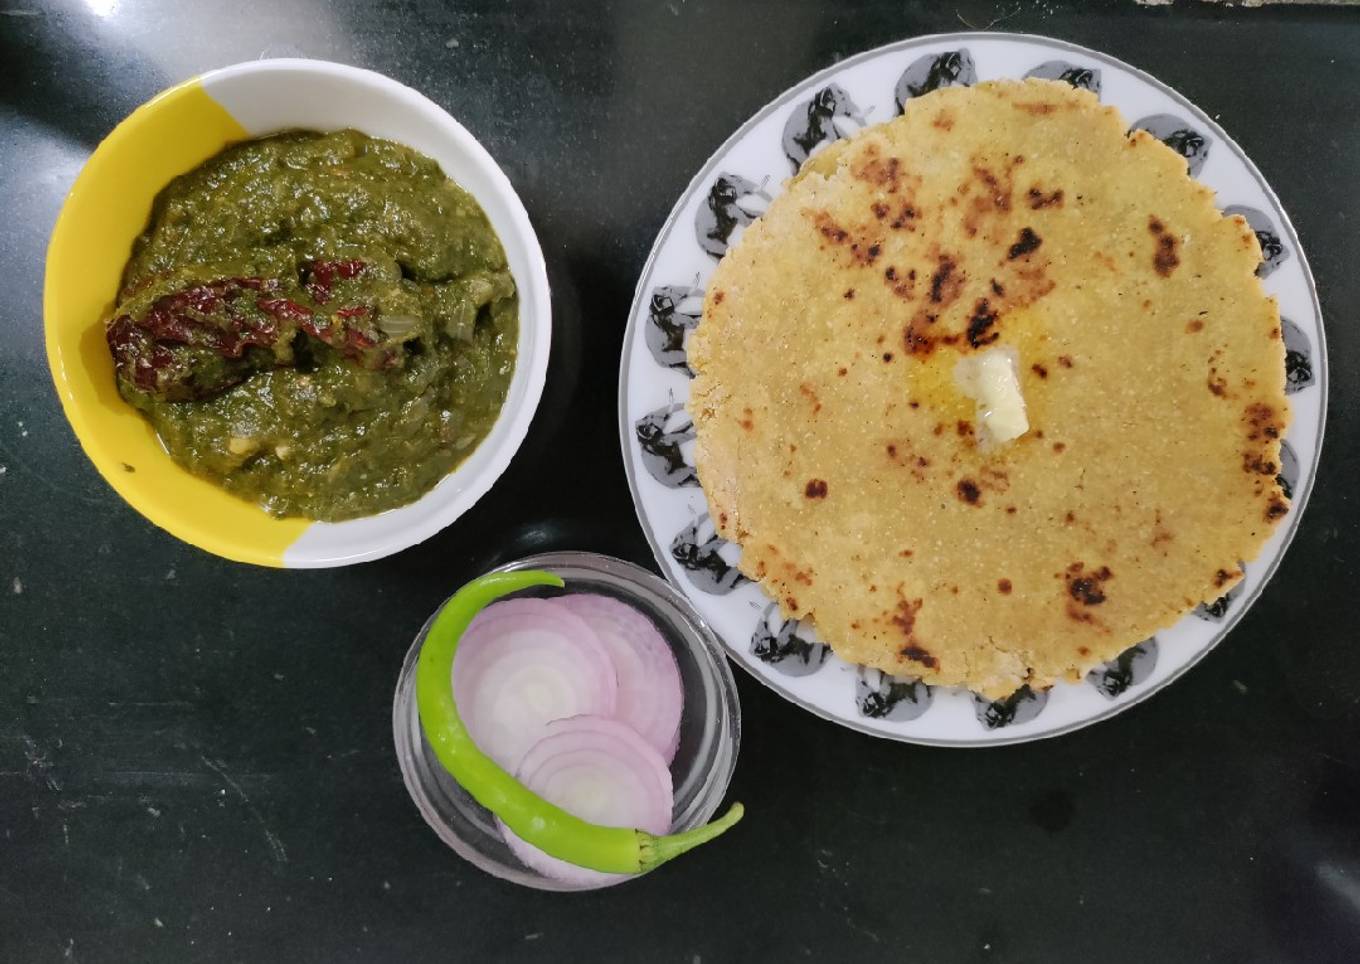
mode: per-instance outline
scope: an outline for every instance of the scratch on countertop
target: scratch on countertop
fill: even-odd
[[[962,13],[956,9],[956,15],[959,21],[972,30],[988,30],[997,25],[1016,16],[1021,10],[1021,5],[1017,4],[1016,7],[1009,12],[994,18],[982,27],[978,27],[963,17]]]
[[[883,940],[879,934],[865,926],[856,922],[848,912],[848,907],[843,908],[847,911],[846,922],[850,928],[863,934],[869,937],[876,943],[881,944]]]
[[[216,763],[200,753],[200,758],[205,765],[219,775],[238,796],[262,828],[275,860],[279,863],[288,863],[285,847],[277,836],[273,833],[263,815],[243,789],[230,775],[223,764]]]
[[[36,479],[49,490],[65,497],[71,498],[89,505],[99,507],[105,505],[104,500],[91,494],[80,492],[53,481],[44,474],[33,469],[13,450],[0,441],[0,454],[16,464],[20,470],[26,472],[27,476]],[[27,436],[27,430],[23,430],[22,435]]]
[[[24,754],[30,769],[29,780],[36,783],[39,778],[44,782],[49,790],[58,791],[62,789],[62,781],[52,774],[53,764],[45,753],[40,751],[38,744],[30,737],[25,734],[22,738],[24,746]]]

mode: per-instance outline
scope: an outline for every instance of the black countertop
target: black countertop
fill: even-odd
[[[1357,595],[1357,439],[1360,147],[1360,12],[1330,7],[1231,9],[1200,4],[915,2],[622,3],[192,3],[169,0],[0,0],[0,430],[0,961],[794,960],[1360,960],[1360,649],[1348,605]],[[615,424],[617,362],[630,296],[654,235],[693,172],[744,118],[794,81],[851,53],[911,35],[985,27],[1052,35],[1101,49],[1155,74],[1214,115],[1263,170],[1294,220],[1317,278],[1332,352],[1331,424],[1313,500],[1276,579],[1227,642],[1172,687],[1114,720],[1056,740],[996,750],[946,751],[882,742],[818,721],[741,674],[745,742],[732,793],[748,805],[748,819],[727,838],[623,889],[569,897],[504,885],[458,859],[426,828],[404,790],[391,747],[390,700],[401,657],[424,618],[458,583],[501,560],[552,548],[594,549],[653,565],[628,497]],[[503,164],[537,225],[552,271],[559,337],[579,340],[585,365],[557,364],[528,443],[477,509],[424,545],[379,562],[341,570],[281,572],[230,564],[180,543],[143,520],[99,479],[62,418],[43,355],[40,296],[44,246],[63,197],[88,153],[119,119],[157,91],[198,71],[264,55],[305,55],[371,67],[420,89],[461,119]]]

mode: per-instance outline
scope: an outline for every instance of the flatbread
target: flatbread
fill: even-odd
[[[817,154],[717,266],[689,352],[698,474],[719,534],[741,545],[741,570],[764,586],[788,617],[811,620],[839,656],[898,675],[971,688],[993,698],[1079,676],[1235,585],[1288,507],[1276,478],[1287,415],[1280,315],[1256,279],[1260,247],[1243,218],[1221,216],[1211,191],[1189,178],[1184,159],[1081,89],[1033,79],[943,89],[908,102],[905,114]],[[991,447],[979,436],[975,406],[953,383],[957,360],[996,345],[1016,350],[1031,429],[1015,442]]]

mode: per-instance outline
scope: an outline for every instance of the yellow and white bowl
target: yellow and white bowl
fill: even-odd
[[[50,367],[65,413],[88,457],[118,493],[149,520],[185,541],[222,557],[268,566],[302,568],[344,565],[381,557],[422,541],[452,522],[491,487],[523,440],[542,393],[551,338],[551,308],[543,254],[519,197],[488,152],[449,114],[418,92],[371,71],[321,61],[286,59],[244,63],[208,73],[163,92],[130,115],[98,146],[78,177],[60,213],[48,249],[44,294],[46,341]],[[477,199],[501,239],[520,294],[520,320],[517,363],[504,407],[491,432],[467,460],[415,503],[368,517],[337,523],[277,518],[179,467],[168,456],[148,422],[118,396],[103,327],[134,239],[146,226],[154,197],[175,176],[194,168],[232,142],[290,128],[325,130],[349,128],[404,144],[438,161],[443,171]]]

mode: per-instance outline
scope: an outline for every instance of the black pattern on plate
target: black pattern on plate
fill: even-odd
[[[1295,487],[1298,481],[1300,468],[1296,454],[1288,442],[1282,441],[1280,453],[1280,470],[1276,477],[1276,481],[1282,490],[1286,499],[1292,500]]]
[[[1230,610],[1234,602],[1241,594],[1244,588],[1246,580],[1245,576],[1225,594],[1210,602],[1202,602],[1193,611],[1194,615],[1209,622],[1221,622]],[[1245,574],[1247,570],[1244,563],[1239,563],[1239,568]]]
[[[645,415],[636,423],[635,430],[641,451],[641,461],[651,476],[664,485],[671,488],[699,485],[696,468],[685,457],[681,446],[697,437],[693,422],[681,403],[673,403],[661,407]]]
[[[646,344],[659,365],[681,371],[693,378],[693,372],[688,366],[685,346],[688,333],[698,326],[702,309],[703,289],[682,285],[664,285],[653,289],[644,332]]]
[[[780,614],[777,604],[769,603],[755,626],[750,643],[752,653],[763,662],[785,675],[798,677],[812,674],[821,668],[829,653],[828,646],[803,634],[807,632],[800,620],[786,620]]]
[[[845,89],[833,83],[817,91],[811,99],[794,107],[783,129],[782,147],[796,172],[817,149],[848,135],[851,131],[842,132],[842,127],[851,124],[856,128],[862,128],[866,122],[864,116]]]
[[[977,74],[972,56],[966,48],[934,55],[926,55],[916,60],[905,69],[897,82],[894,94],[898,113],[901,114],[907,101],[940,88],[952,86],[968,86],[977,83]]]
[[[1239,215],[1243,217],[1256,236],[1262,252],[1262,261],[1256,271],[1258,277],[1265,278],[1290,257],[1291,252],[1283,243],[1281,236],[1269,216],[1254,208],[1238,205],[1234,205],[1223,209],[1223,215],[1228,216]]]
[[[1289,319],[1281,319],[1282,336],[1285,349],[1286,394],[1292,394],[1314,384],[1311,343],[1303,330]]]
[[[1027,722],[1037,717],[1043,709],[1049,697],[1049,689],[1044,689],[1036,692],[1027,684],[1006,698],[993,701],[977,693],[973,694],[974,711],[978,720],[986,729],[990,730]]]
[[[709,516],[704,514],[681,530],[672,541],[670,548],[672,557],[680,564],[695,587],[704,592],[715,595],[725,595],[748,580],[740,573],[734,562],[721,555],[721,551],[732,544],[718,536]]]
[[[742,176],[729,173],[720,173],[711,184],[695,220],[696,238],[702,249],[716,259],[721,259],[731,244],[735,243],[737,231],[751,223],[762,214],[772,198],[760,185]]]
[[[860,666],[857,672],[855,699],[860,715],[870,718],[901,722],[915,719],[923,715],[931,706],[933,699],[933,689],[919,680],[891,676],[876,669]]]
[[[1185,120],[1169,114],[1159,114],[1146,117],[1134,123],[1131,129],[1142,129],[1163,142],[1186,159],[1189,174],[1193,177],[1197,175],[1207,160],[1212,142],[1208,137],[1194,128]]]
[[[1154,637],[1143,641],[1126,650],[1114,659],[1090,671],[1086,677],[1087,681],[1105,696],[1113,700],[1132,687],[1142,683],[1150,676],[1156,664],[1158,653],[1158,643]]]
[[[1061,80],[1076,88],[1088,90],[1099,96],[1101,89],[1101,73],[1099,69],[1075,64],[1060,60],[1050,60],[1037,66],[1026,73],[1024,77],[1053,80]]]

